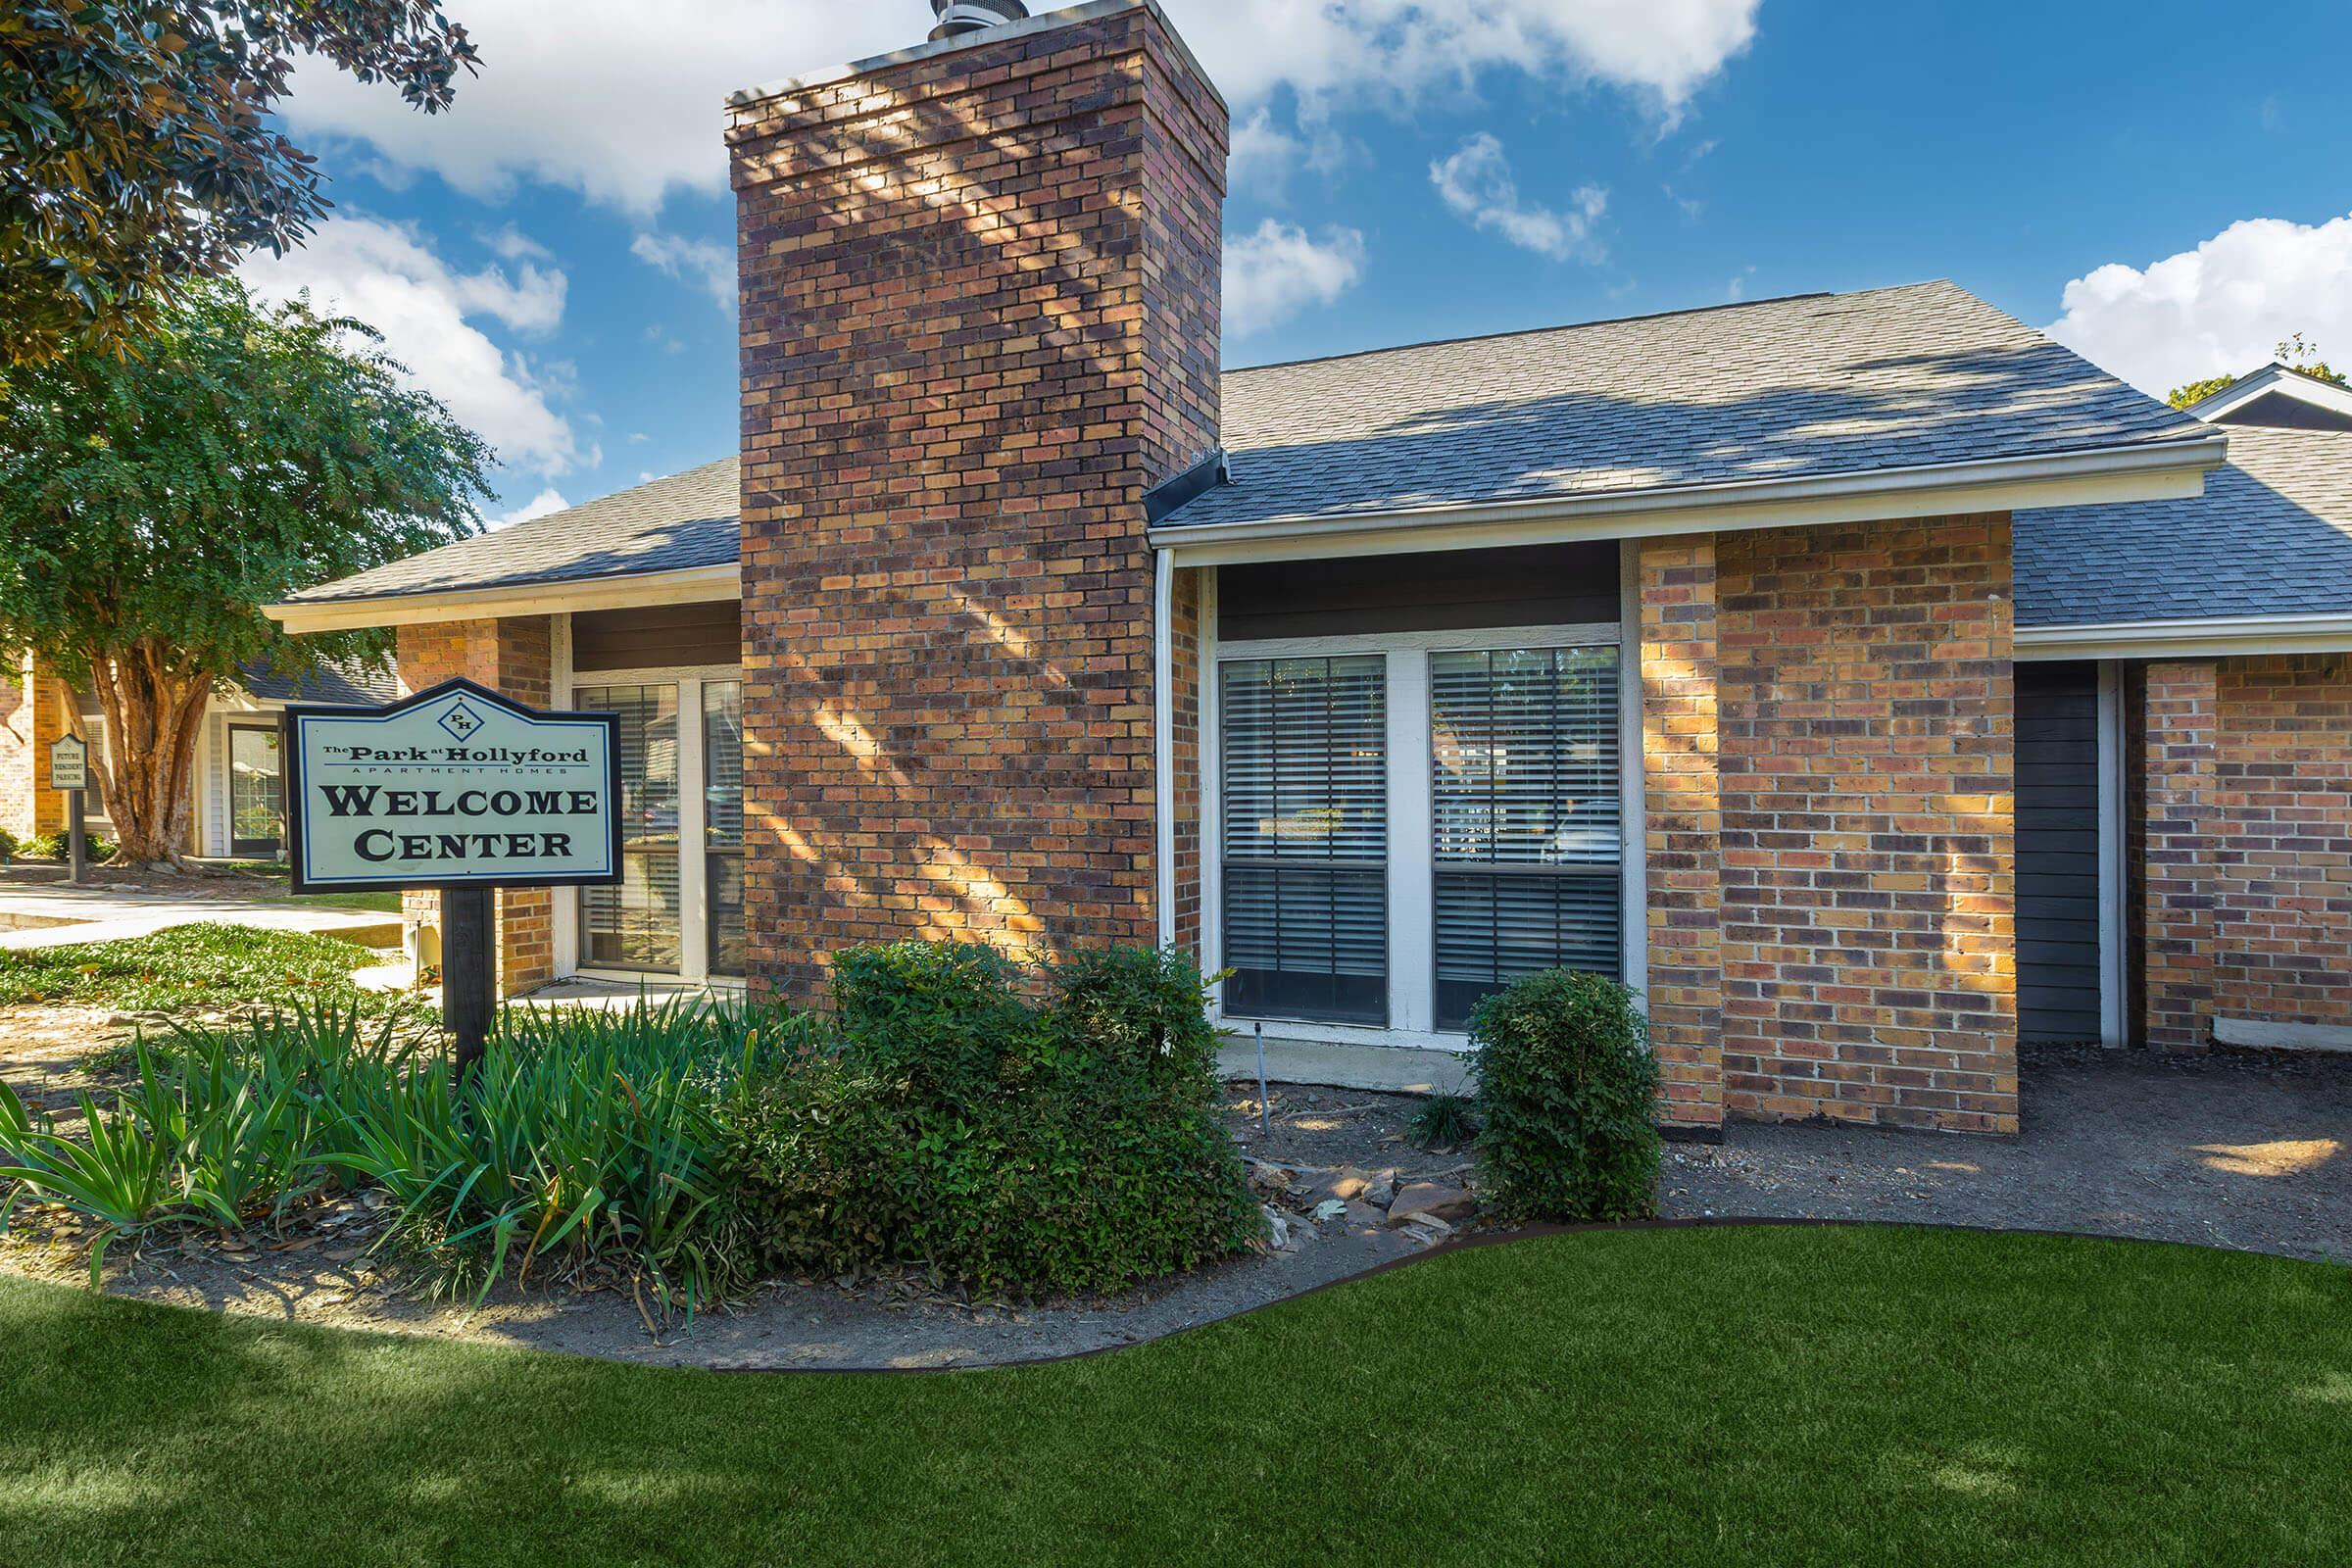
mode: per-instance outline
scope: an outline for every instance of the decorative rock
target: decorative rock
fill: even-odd
[[[1388,1220],[1392,1226],[1424,1216],[1444,1221],[1468,1219],[1476,1213],[1476,1201],[1469,1193],[1461,1189],[1421,1182],[1408,1186],[1396,1194],[1389,1209]]]
[[[1362,1169],[1351,1166],[1343,1166],[1320,1175],[1312,1185],[1312,1193],[1318,1200],[1348,1201],[1361,1200],[1372,1179]]]
[[[1376,1207],[1388,1208],[1396,1196],[1396,1172],[1392,1170],[1383,1170],[1372,1177],[1361,1195],[1362,1201]]]

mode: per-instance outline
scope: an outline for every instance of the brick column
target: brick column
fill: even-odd
[[[1171,686],[1174,831],[1175,941],[1206,968],[1208,956],[1201,951],[1201,734],[1200,670],[1203,583],[1209,568],[1178,569],[1172,585]]]
[[[1722,1038],[1724,978],[1720,949],[1722,829],[1718,745],[1718,669],[1715,540],[1710,534],[1643,541],[1639,548],[1640,625],[1647,922],[1647,1001],[1653,1040],[1664,1070],[1665,1118],[1670,1126],[1720,1129],[1724,1114]]]
[[[532,616],[404,625],[397,630],[398,674],[404,694],[416,692],[450,678],[464,676],[529,707],[546,708],[552,693],[552,622],[545,616]],[[514,996],[554,979],[553,906],[556,889],[509,889],[495,895],[500,995]],[[404,893],[404,915],[410,920],[439,924],[439,894],[431,892]]]
[[[2144,821],[2144,1036],[2149,1047],[2166,1051],[2200,1050],[2209,1045],[2216,962],[2212,852],[2217,818],[2218,664],[2204,662],[2154,663],[2146,667],[2143,770]]]
[[[2010,518],[1994,514],[1749,531],[1719,536],[1726,1097],[1732,1114],[1831,1119],[1987,1133],[2016,1132],[2013,696]]]
[[[66,797],[48,787],[48,748],[52,741],[68,733],[67,693],[62,684],[28,658],[22,668],[0,676],[0,827],[22,838],[40,833],[65,831],[69,817]],[[92,813],[98,809],[95,789],[90,796]]]
[[[727,130],[739,212],[747,978],[803,998],[819,995],[829,953],[851,943],[916,937],[979,940],[1024,955],[1157,939],[1152,571],[1143,495],[1201,462],[1217,444],[1217,332],[1227,112],[1154,7],[1136,4],[946,40],[737,99]]]

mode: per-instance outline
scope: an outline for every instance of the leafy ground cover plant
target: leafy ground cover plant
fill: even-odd
[[[1414,1146],[1425,1151],[1457,1146],[1469,1142],[1476,1133],[1475,1102],[1471,1097],[1451,1094],[1435,1094],[1424,1099],[1407,1121],[1405,1135]]]
[[[692,1311],[743,1285],[752,1253],[714,1180],[719,1112],[753,1076],[808,1052],[815,1025],[791,1013],[686,1002],[618,1011],[509,1009],[482,1066],[453,1093],[445,1055],[417,1046],[397,1018],[369,1018],[351,1001],[267,1013],[238,1031],[185,1031],[134,1046],[135,1079],[106,1105],[85,1095],[80,1125],[64,1130],[34,1116],[0,1084],[0,1179],[17,1184],[6,1203],[50,1202],[78,1212],[98,1226],[93,1280],[112,1241],[168,1226],[207,1225],[225,1231],[276,1221],[322,1190],[378,1188],[393,1205],[392,1239],[442,1290],[482,1296],[503,1277],[526,1282],[533,1270],[622,1279],[664,1312]]]
[[[115,1006],[129,1010],[175,1009],[198,1005],[269,1008],[334,1002],[382,1011],[402,1004],[399,993],[363,993],[352,980],[353,971],[381,960],[368,948],[328,936],[207,922],[172,927],[144,937],[26,950],[0,950],[0,1004],[74,1003]]]
[[[725,1110],[727,1187],[756,1244],[771,1266],[835,1272],[891,1260],[922,1264],[990,1292],[1045,1296],[1107,1291],[1237,1251],[1262,1234],[1262,1219],[1216,1108],[1215,1045],[1198,970],[1183,954],[1129,948],[1088,952],[1028,974],[990,950],[971,945],[906,943],[848,950],[834,959],[839,1040],[830,1054],[761,1078]]]
[[[1522,977],[1478,1003],[1469,1021],[1483,1123],[1475,1139],[1483,1198],[1502,1218],[1576,1221],[1633,1218],[1654,1212],[1660,1140],[1652,1119],[1659,1068],[1632,990],[1596,974],[1554,968]]]

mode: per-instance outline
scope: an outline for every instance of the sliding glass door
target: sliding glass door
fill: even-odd
[[[617,887],[581,889],[577,899],[578,965],[583,968],[678,975],[689,982],[745,973],[742,680],[686,669],[664,679],[639,678],[574,686],[571,706],[582,710],[619,714],[623,879]]]
[[[676,973],[681,961],[680,811],[680,744],[677,685],[673,684],[584,686],[574,692],[574,706],[581,710],[618,713],[622,881],[616,886],[581,890],[581,962],[589,966]]]
[[[711,973],[737,977],[745,973],[745,937],[743,893],[744,803],[742,756],[742,683],[738,680],[708,680],[701,683],[702,710],[705,886],[708,914],[709,968]]]
[[[1560,965],[1621,977],[1626,943],[1621,665],[1614,640],[1569,636],[1515,646],[1480,647],[1474,634],[1440,633],[1272,645],[1266,658],[1239,646],[1216,664],[1219,953],[1226,1016],[1449,1034],[1464,1030],[1476,1001],[1519,975]],[[1614,626],[1562,630],[1615,636]]]

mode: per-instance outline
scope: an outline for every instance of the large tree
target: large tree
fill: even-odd
[[[285,92],[294,58],[313,53],[367,81],[389,81],[409,103],[430,113],[449,106],[455,76],[477,63],[464,28],[439,15],[437,0],[12,0],[0,5],[0,368],[37,361],[74,344],[122,353],[185,280],[223,272],[254,246],[282,250],[308,233],[325,207],[314,162],[276,129],[270,112]]]
[[[299,589],[443,544],[475,531],[492,454],[431,396],[410,388],[363,323],[317,315],[305,302],[266,309],[231,279],[191,287],[121,357],[86,349],[15,372],[0,393],[0,650],[32,656],[58,677],[96,692],[108,731],[99,791],[121,840],[120,863],[184,862],[194,745],[209,695],[252,661],[294,674],[320,660],[380,654],[380,632],[289,638],[260,610]]]

